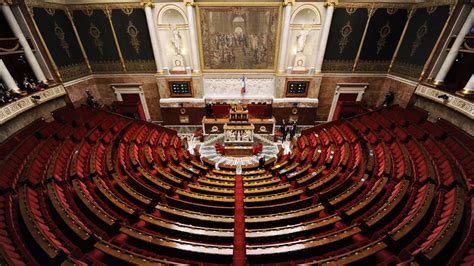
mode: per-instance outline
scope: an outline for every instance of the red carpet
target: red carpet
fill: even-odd
[[[235,180],[235,206],[234,229],[234,264],[236,266],[246,265],[246,256],[245,233],[245,225],[244,202],[243,181],[241,175],[236,175]]]

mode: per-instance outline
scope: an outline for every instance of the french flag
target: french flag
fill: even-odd
[[[246,87],[245,78],[246,77],[242,76],[242,84],[241,91],[241,95],[245,94],[246,90]]]

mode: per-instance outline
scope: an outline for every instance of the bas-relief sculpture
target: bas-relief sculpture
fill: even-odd
[[[268,98],[270,99],[274,97],[275,79],[273,78],[246,78],[246,89],[247,93],[242,96],[241,92],[242,82],[242,78],[203,78],[204,95],[202,95],[206,98],[217,98],[221,99],[240,98],[247,97],[264,98]]]
[[[279,7],[199,7],[200,21],[200,31],[202,43],[202,50],[204,69],[274,69],[275,61],[275,53],[277,45],[277,36],[279,21]]]
[[[252,130],[244,130],[238,129],[234,130],[228,129],[225,132],[225,142],[253,142],[253,137]]]

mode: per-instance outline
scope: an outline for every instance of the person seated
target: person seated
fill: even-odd
[[[38,85],[39,87],[43,89],[46,89],[50,86],[48,84],[43,81],[40,81]]]
[[[15,101],[20,97],[20,95],[11,90],[7,89],[3,84],[4,83],[0,83],[0,104],[4,104]]]

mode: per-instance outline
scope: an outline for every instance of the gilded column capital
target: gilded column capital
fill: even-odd
[[[183,0],[184,4],[187,6],[194,6],[195,4],[194,0]]]
[[[323,5],[326,7],[331,7],[329,6],[334,7],[335,7],[336,3],[335,1],[325,1],[327,2]]]
[[[284,5],[285,6],[290,5],[294,5],[295,4],[295,0],[284,0],[283,6]]]
[[[148,7],[153,8],[154,7],[154,3],[150,1],[146,2],[144,2],[142,3],[143,7]]]

